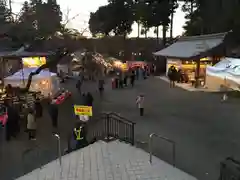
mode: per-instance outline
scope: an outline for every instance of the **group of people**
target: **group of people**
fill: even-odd
[[[28,135],[28,139],[31,140],[36,140],[37,130],[38,119],[40,119],[43,115],[43,107],[41,103],[40,99],[35,97],[34,100],[33,105],[29,105],[25,104],[23,106],[23,111],[20,116],[20,112],[13,106],[13,103],[11,99],[7,99],[4,103],[4,107],[6,108],[7,118],[6,124],[4,125],[5,129],[5,137],[7,141],[10,141],[12,137],[17,137],[17,136],[20,131],[21,127],[26,130],[24,130]],[[58,105],[57,105],[55,100],[54,99],[49,101],[48,109],[52,125],[52,132],[55,133],[57,132],[58,124]]]
[[[181,69],[179,69],[177,70],[175,66],[171,66],[168,70],[168,75],[170,82],[170,87],[175,87],[175,82],[182,83],[187,83],[191,80],[190,79],[187,73],[185,72]]]
[[[113,79],[112,77],[112,89],[121,89],[128,86],[129,85],[134,86],[135,80],[140,79],[146,79],[148,75],[149,75],[146,67],[142,68],[138,67],[139,68],[132,68],[127,72],[123,72],[121,71],[116,73],[116,75]]]
[[[38,119],[42,117],[43,115],[43,108],[39,99],[36,99],[35,104],[34,102],[34,107],[30,107],[26,108],[27,112],[27,125],[26,132],[27,130],[29,140],[36,140],[37,125]],[[48,111],[51,121],[52,127],[52,131],[53,133],[57,133],[58,129],[58,106],[55,99],[49,99],[48,106]]]

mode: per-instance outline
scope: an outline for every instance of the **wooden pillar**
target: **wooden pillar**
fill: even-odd
[[[200,60],[199,58],[196,62],[196,66],[195,77],[195,88],[198,88],[200,84],[199,80],[200,74]]]

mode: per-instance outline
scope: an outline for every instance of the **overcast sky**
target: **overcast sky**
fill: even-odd
[[[67,13],[68,11],[69,13],[69,19],[72,19],[68,25],[69,26],[80,30],[85,29],[88,25],[88,21],[90,12],[92,12],[96,11],[98,7],[107,4],[107,0],[57,0],[61,7],[61,9],[63,13],[63,18],[64,20]],[[184,13],[182,12],[180,7],[175,14],[174,21],[174,27],[173,32],[174,36],[181,35],[183,32],[183,28],[181,27],[185,24]],[[14,13],[15,12],[19,12],[20,8],[22,7],[21,4],[25,1],[23,0],[13,0],[13,5],[12,5]],[[133,26],[133,31],[130,36],[135,37],[137,36],[137,28],[136,24],[134,25]],[[149,32],[148,36],[154,36],[154,34],[152,30],[151,32]],[[86,33],[87,36],[90,33]],[[71,18],[76,17],[73,19]]]

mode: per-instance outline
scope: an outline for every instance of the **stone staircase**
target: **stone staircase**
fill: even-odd
[[[153,156],[153,161],[151,165],[149,162],[149,154],[142,150],[130,145],[117,140],[107,143],[103,141],[98,141],[80,150],[73,152],[62,157],[62,165],[60,169],[60,167],[58,159],[24,176],[17,179],[18,180],[43,180],[47,179],[52,180],[58,180],[62,179],[67,180],[96,180],[94,179],[103,180],[195,180],[197,179]]]

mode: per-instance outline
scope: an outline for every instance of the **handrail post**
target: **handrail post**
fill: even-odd
[[[153,136],[155,136],[172,144],[172,159],[173,163],[172,161],[174,167],[176,167],[176,143],[170,139],[166,138],[167,137],[160,136],[154,133],[153,133],[149,135],[149,157],[150,155],[149,160],[151,164],[152,162],[152,142]]]
[[[172,141],[173,148],[172,152],[173,154],[172,153],[173,161],[173,166],[176,167],[176,143]]]
[[[109,125],[110,117],[110,113],[107,113],[106,115],[106,119],[107,123],[106,121],[107,128],[106,126],[107,130],[107,141],[109,141]]]
[[[135,124],[133,123],[131,124],[132,128],[132,137],[131,144],[134,145],[135,137],[134,139],[135,134],[134,129]]]
[[[149,160],[152,165],[152,137],[154,136],[153,132],[151,135],[150,133],[149,140]]]
[[[54,134],[54,138],[55,136],[58,141],[58,153],[60,166],[62,166],[62,159],[61,146],[61,139],[59,135],[58,134]]]

